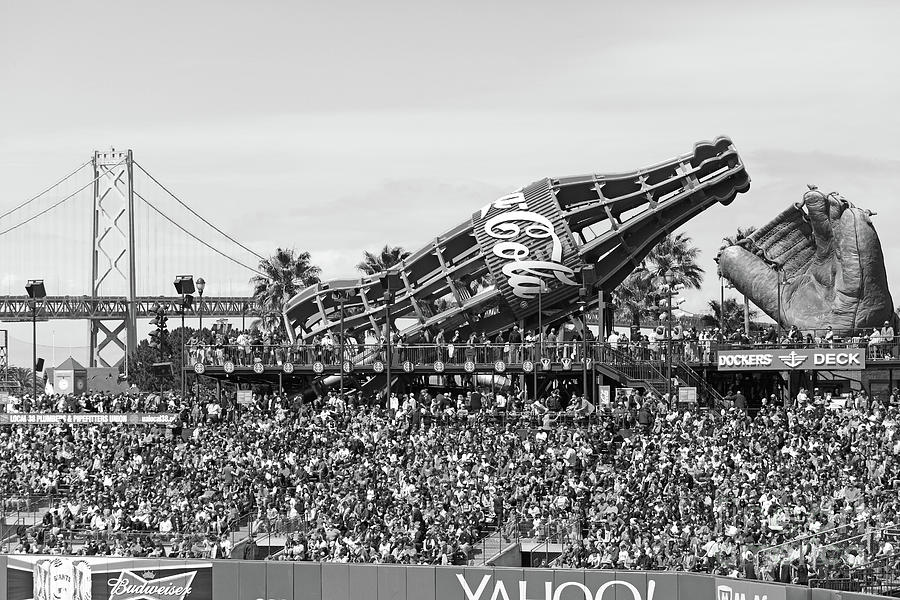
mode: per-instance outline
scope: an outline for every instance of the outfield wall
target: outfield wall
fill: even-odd
[[[249,561],[202,561],[8,555],[0,557],[0,598],[11,600],[858,600],[880,598],[867,595],[681,573],[558,569],[486,568]]]

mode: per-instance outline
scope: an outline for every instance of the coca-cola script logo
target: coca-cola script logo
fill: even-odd
[[[157,579],[145,578],[130,571],[122,571],[118,578],[107,580],[110,587],[109,600],[184,600],[192,591],[191,585],[196,575],[196,571],[188,572]]]
[[[553,277],[564,285],[577,286],[578,284],[573,278],[575,274],[573,270],[562,264],[563,252],[562,244],[549,219],[530,210],[522,192],[502,197],[480,211],[483,219],[492,208],[508,211],[494,216],[484,223],[484,232],[490,237],[501,240],[510,240],[524,233],[529,238],[536,240],[550,240],[551,244],[549,255],[550,260],[530,260],[531,248],[519,242],[509,241],[498,241],[492,248],[492,253],[500,259],[512,261],[503,266],[502,270],[515,296],[526,299],[534,299],[543,287],[545,278]]]

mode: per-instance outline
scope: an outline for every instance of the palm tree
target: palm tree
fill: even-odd
[[[398,264],[404,259],[408,257],[410,253],[400,246],[393,247],[387,244],[377,254],[366,251],[364,254],[364,259],[356,265],[357,269],[367,275],[372,275],[386,270]]]
[[[620,286],[613,293],[615,305],[624,310],[633,325],[640,326],[640,317],[657,309],[654,301],[659,299],[652,280],[670,271],[674,276],[674,284],[680,284],[692,288],[699,288],[703,278],[704,271],[697,263],[700,252],[692,243],[692,239],[684,234],[680,233],[673,236],[669,234],[653,247],[639,267],[629,274]]]
[[[23,367],[11,367],[8,368],[8,376],[9,380],[14,385],[18,384],[19,389],[26,389],[30,391],[32,389],[33,381],[33,373],[31,369]]]
[[[294,249],[278,248],[272,256],[259,262],[258,268],[261,274],[254,276],[249,280],[254,289],[253,297],[267,313],[262,319],[261,325],[268,331],[274,331],[282,321],[280,317],[285,301],[297,294],[305,287],[319,282],[320,268],[311,263],[310,252],[298,252]]]
[[[644,261],[645,269],[649,278],[661,276],[670,271],[674,277],[674,284],[681,284],[688,288],[699,289],[703,279],[704,270],[697,262],[701,251],[693,245],[692,238],[682,233],[670,234],[663,238],[657,245],[652,248]]]
[[[651,280],[645,268],[639,268],[629,274],[623,282],[613,291],[613,303],[617,309],[622,310],[632,325],[640,327],[642,317],[654,308],[648,299],[652,289]]]
[[[708,305],[712,315],[703,315],[702,320],[707,327],[713,324],[721,328],[723,333],[730,333],[739,328],[742,320],[741,309],[735,299],[729,298],[724,301],[724,316],[722,313],[719,300],[709,300]],[[757,311],[751,311],[751,316],[755,316]]]
[[[745,228],[739,227],[734,235],[723,238],[723,244],[720,250],[726,247],[736,245],[743,240],[749,238],[756,230],[756,226],[750,226]],[[750,305],[748,297],[744,294],[743,298],[744,304],[744,325],[745,333],[749,336],[750,326]],[[718,274],[720,278],[722,277],[721,270],[717,267]]]

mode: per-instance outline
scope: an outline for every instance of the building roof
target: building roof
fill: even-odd
[[[85,367],[79,363],[70,356],[70,357],[57,367],[55,371],[86,371]]]

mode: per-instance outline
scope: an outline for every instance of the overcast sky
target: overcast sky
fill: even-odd
[[[741,225],[761,225],[803,194],[807,182],[838,191],[857,204],[875,210],[892,283],[900,282],[900,213],[894,207],[900,191],[900,35],[900,2],[704,2],[358,2],[354,3],[220,2],[5,2],[0,9],[0,209],[19,203],[109,145],[134,148],[136,158],[195,208],[261,254],[281,244],[309,250],[328,276],[350,276],[362,252],[388,242],[414,249],[495,197],[542,177],[631,170],[689,151],[695,141],[729,134],[746,162],[753,186],[730,207],[714,207],[683,227],[703,251],[704,289],[688,295],[687,310],[699,310],[719,292],[713,259],[722,237]],[[85,324],[41,325],[65,346],[86,347]],[[12,326],[14,358],[29,356],[30,331]]]

